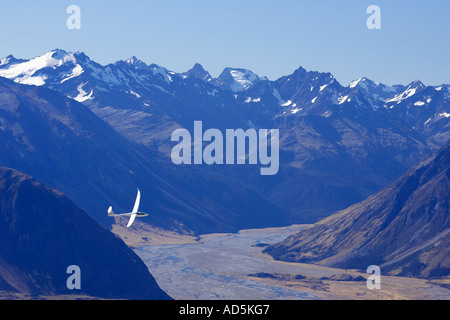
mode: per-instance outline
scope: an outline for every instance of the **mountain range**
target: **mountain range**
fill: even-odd
[[[308,227],[280,242],[265,249],[265,251],[277,259],[285,261],[311,263],[342,268],[365,270],[369,265],[379,265],[383,274],[432,278],[447,277],[450,273],[450,221],[449,217],[450,207],[450,144],[446,144],[440,151],[414,166],[393,183],[365,200],[336,213]]]
[[[155,64],[149,65],[135,57],[106,65],[100,65],[81,52],[69,52],[57,49],[32,59],[18,59],[10,55],[0,60],[0,76],[12,81],[2,80],[4,100],[0,114],[3,143],[0,164],[19,169],[62,191],[101,223],[108,223],[103,212],[109,202],[125,210],[138,185],[146,184],[148,202],[142,204],[156,214],[148,222],[188,232],[227,232],[244,228],[315,222],[337,210],[341,210],[366,198],[390,184],[414,164],[436,151],[449,141],[450,85],[427,86],[417,80],[405,85],[386,85],[363,77],[343,87],[330,73],[304,70],[301,66],[291,74],[272,81],[245,69],[228,67],[215,79],[199,63],[184,73],[177,73]],[[191,131],[195,120],[202,120],[204,129],[253,128],[278,128],[280,133],[280,170],[276,176],[260,176],[258,168],[249,165],[229,166],[176,166],[170,162],[170,153],[174,144],[169,137],[175,128],[185,128]],[[24,101],[37,112],[26,121],[32,123],[43,107],[38,104],[55,105],[40,122],[28,127],[19,123],[32,113],[20,110],[14,101]],[[50,124],[51,130],[48,136],[34,145],[25,139],[30,132],[29,141]],[[52,141],[56,136],[61,138],[38,156],[29,150],[39,150],[43,141]],[[67,112],[54,116],[56,107],[71,106]],[[76,109],[84,114],[71,124]],[[73,142],[76,147],[64,147]]]

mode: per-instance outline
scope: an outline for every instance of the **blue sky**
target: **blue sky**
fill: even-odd
[[[177,72],[185,72],[198,61],[215,77],[226,67],[243,67],[274,80],[284,75],[289,75],[300,66],[308,70],[331,72],[341,84],[348,85],[350,81],[363,76],[388,84],[407,83],[419,79],[430,86],[450,82],[450,0],[415,1],[397,0],[339,0],[238,0],[129,0],[125,1],[113,0],[57,0],[0,0],[0,58],[12,54],[19,58],[32,58],[56,48],[72,51],[81,50],[98,63],[105,64],[135,56],[147,63],[155,63]],[[71,3],[81,7],[81,30],[68,30],[66,26],[67,8]],[[370,30],[366,27],[367,7],[374,4],[381,8],[381,30]]]

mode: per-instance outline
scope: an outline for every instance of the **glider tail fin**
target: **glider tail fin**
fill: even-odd
[[[111,205],[108,209],[108,216],[114,216],[115,215],[112,209],[112,207]]]

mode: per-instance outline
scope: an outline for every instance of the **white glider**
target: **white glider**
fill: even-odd
[[[130,216],[130,218],[127,227],[130,227],[134,221],[136,217],[143,217],[148,216],[148,214],[143,212],[138,212],[140,201],[140,191],[141,190],[137,189],[137,195],[135,203],[132,212],[120,214],[115,214],[112,209],[112,206],[109,207],[108,212],[108,216]]]

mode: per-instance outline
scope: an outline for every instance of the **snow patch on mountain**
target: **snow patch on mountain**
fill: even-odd
[[[262,100],[260,98],[256,98],[252,99],[253,98],[249,97],[243,102],[247,103],[254,102],[254,103],[259,102]]]
[[[259,76],[248,70],[232,70],[230,73],[233,78],[234,78],[235,82],[232,86],[232,90],[235,92],[239,91],[244,90],[260,79]]]
[[[73,73],[66,78],[61,81],[61,83],[63,83],[68,80],[79,76],[80,75],[84,72],[83,68],[79,65],[77,65],[73,68],[72,72]]]
[[[7,56],[9,57],[5,57],[1,59],[0,60],[0,66],[6,65],[11,61],[12,57],[13,56]]]
[[[280,105],[284,107],[292,105],[292,101],[290,100],[288,100],[288,101]]]
[[[129,93],[137,97],[137,98],[141,98],[141,96],[135,92],[131,90],[130,89]]]
[[[347,95],[345,96],[343,96],[339,98],[338,99],[339,104],[342,104],[347,101],[347,100],[349,96]]]
[[[93,90],[88,94],[84,91],[83,86],[87,83],[83,83],[79,85],[77,89],[78,90],[78,94],[75,98],[74,96],[73,99],[78,101],[79,102],[84,102],[84,101],[93,99]]]
[[[172,78],[171,77],[165,68],[161,67],[157,65],[151,65],[151,70],[152,68],[153,75],[160,75],[164,81],[168,84],[169,84],[172,82]]]
[[[273,89],[272,93],[274,97],[278,100],[278,105],[282,106],[286,104],[288,102],[282,99],[280,94],[278,90],[277,89]]]
[[[412,96],[416,93],[416,89],[414,88],[408,88],[408,89],[401,93],[402,94],[397,95],[393,98],[386,101],[387,102],[397,102],[397,104],[406,99]]]
[[[352,81],[349,86],[351,88],[353,88],[357,86],[358,84],[362,79],[361,77],[360,79]]]

